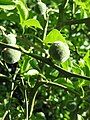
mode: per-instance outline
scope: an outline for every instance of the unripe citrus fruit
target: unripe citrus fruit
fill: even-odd
[[[46,120],[45,114],[42,112],[37,112],[36,115],[36,119],[39,120]]]
[[[42,2],[38,2],[38,6],[41,13],[43,16],[46,12],[47,8],[46,4]]]
[[[10,33],[11,34],[5,35],[5,39],[3,41],[4,43],[11,44],[15,45],[16,43],[16,36],[14,34]]]
[[[19,61],[21,56],[21,52],[17,50],[10,48],[5,48],[3,49],[1,54],[3,59],[6,63],[13,64]],[[16,47],[17,47],[17,45],[13,45]]]
[[[77,107],[77,106],[76,102],[75,102],[71,100],[69,100],[66,105],[66,108],[71,112],[75,111]]]
[[[67,44],[60,41],[59,41],[52,43],[51,47],[50,45],[49,53],[51,57],[52,58],[57,61],[61,62],[65,62],[69,57],[70,56],[70,52],[69,48]]]

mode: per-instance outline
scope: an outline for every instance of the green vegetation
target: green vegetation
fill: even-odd
[[[0,120],[90,120],[90,23],[90,10],[89,8],[90,4],[90,0],[0,0]]]
[[[50,46],[49,52],[50,56],[57,61],[61,62],[65,62],[69,57],[70,56],[70,52],[67,44],[60,41],[58,41],[54,43]]]
[[[21,52],[10,48],[5,48],[4,50],[3,48],[1,55],[3,59],[6,63],[13,64],[19,61],[21,56]],[[17,47],[16,44],[15,47]]]

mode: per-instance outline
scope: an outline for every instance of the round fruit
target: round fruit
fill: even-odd
[[[76,110],[77,106],[76,102],[75,102],[71,100],[69,100],[66,105],[66,107],[68,110],[68,111],[72,112]]]
[[[36,115],[35,115],[37,120],[46,120],[45,114],[42,112],[37,112]]]
[[[56,41],[58,42],[55,42],[50,46],[49,53],[51,57],[55,60],[59,61],[60,62],[64,62],[68,59],[70,55],[70,51],[68,45],[67,44],[60,41]]]
[[[15,45],[16,43],[16,36],[14,34],[10,33],[10,34],[4,36],[6,37],[3,41],[4,43],[11,44]]]
[[[4,49],[1,54],[3,59],[6,63],[13,64],[19,61],[21,56],[21,52],[17,50],[10,48],[4,48]],[[17,45],[14,45],[14,47],[17,47]]]
[[[41,13],[43,16],[46,12],[47,8],[46,4],[42,2],[38,2],[38,6]]]

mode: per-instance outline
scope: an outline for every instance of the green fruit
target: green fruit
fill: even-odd
[[[19,61],[21,56],[21,52],[17,50],[10,48],[4,48],[1,54],[1,55],[3,59],[6,63],[13,64]],[[14,45],[14,47],[17,47],[17,45]]]
[[[60,62],[64,62],[68,59],[70,55],[70,51],[68,45],[67,44],[60,41],[56,41],[58,42],[55,42],[50,46],[49,53],[51,57],[55,60]]]
[[[14,34],[10,33],[10,34],[4,36],[6,37],[3,41],[4,43],[11,44],[15,45],[16,43],[16,36]]]
[[[37,120],[46,120],[45,115],[43,112],[37,112],[36,115],[35,115]]]
[[[68,110],[68,111],[72,112],[76,110],[77,106],[76,102],[75,102],[71,100],[69,100],[66,105],[66,107]]]
[[[46,14],[47,7],[45,3],[41,2],[38,2],[38,6],[40,11],[42,15]]]

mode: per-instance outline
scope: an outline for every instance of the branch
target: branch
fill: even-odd
[[[77,24],[81,24],[85,23],[90,22],[90,18],[83,18],[85,19],[75,20],[68,20],[64,22],[64,25],[72,25]]]
[[[64,17],[64,8],[67,1],[68,0],[64,1],[61,5],[58,6],[59,11],[58,18],[57,22],[56,29],[60,29],[61,25],[58,25],[63,21]]]
[[[59,29],[66,25],[73,25],[78,24],[89,23],[90,22],[90,18],[83,18],[85,19],[75,20],[76,19],[71,20],[61,21],[59,21],[56,27],[58,29]]]
[[[69,72],[63,69],[52,62],[51,59],[39,56],[35,54],[31,53],[27,51],[23,48],[21,47],[17,48],[7,44],[0,42],[0,45],[5,47],[14,49],[20,51],[25,54],[32,57],[45,63],[51,66],[55,69],[58,70],[62,78],[63,77],[68,78],[75,77],[83,79],[90,80],[90,77],[84,76],[78,75],[80,74],[75,74],[71,72]]]

